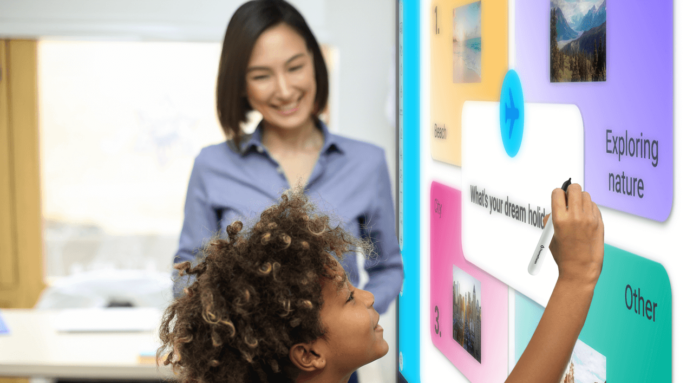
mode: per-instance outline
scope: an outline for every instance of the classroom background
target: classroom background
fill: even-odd
[[[221,44],[229,18],[243,1],[125,0],[0,0],[0,381],[50,382],[79,380],[158,380],[171,374],[165,367],[156,369],[154,361],[157,321],[171,297],[171,266],[182,224],[185,193],[193,160],[202,147],[225,140],[215,114],[214,94]],[[395,79],[396,3],[388,1],[364,1],[296,0],[291,2],[303,14],[321,44],[328,63],[331,89],[328,109],[322,117],[333,132],[379,145],[385,149],[394,193],[396,156],[396,102]],[[391,351],[385,358],[360,370],[364,382],[393,382],[397,379],[395,303],[381,319]],[[259,118],[252,115],[247,127],[253,130]]]

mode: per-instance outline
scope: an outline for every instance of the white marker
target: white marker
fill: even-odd
[[[548,248],[553,237],[554,232],[553,221],[553,216],[551,216],[543,230],[538,243],[528,266],[528,270],[529,274],[534,275],[538,274],[548,251]],[[562,185],[561,189],[566,193],[568,187],[571,183],[571,178]]]

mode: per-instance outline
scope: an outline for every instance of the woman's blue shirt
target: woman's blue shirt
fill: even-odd
[[[376,311],[384,312],[400,291],[403,277],[402,261],[395,231],[394,205],[384,151],[376,146],[330,133],[324,124],[319,124],[325,139],[319,157],[305,186],[306,192],[320,210],[338,218],[345,229],[357,237],[369,237],[375,245],[376,256],[364,262],[369,279],[364,288],[374,294]],[[262,128],[258,129],[237,147],[232,141],[203,148],[195,160],[187,192],[184,221],[177,253],[174,258],[174,263],[193,260],[200,247],[229,224],[240,218],[252,218],[277,201],[283,191],[290,188],[281,168],[262,144]],[[358,286],[359,276],[355,254],[349,254],[342,262],[354,285]],[[176,282],[174,292],[177,297],[186,283],[184,278]]]

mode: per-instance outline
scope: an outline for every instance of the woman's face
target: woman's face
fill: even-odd
[[[337,365],[339,370],[348,372],[382,357],[388,352],[389,346],[383,338],[383,329],[378,323],[380,316],[373,307],[374,297],[372,293],[356,288],[349,281],[340,265],[336,281],[324,281],[322,293],[324,303],[320,313],[321,321],[325,327],[326,335],[323,340],[329,345],[329,362]]]
[[[308,51],[305,41],[296,31],[286,24],[282,23],[267,30],[261,34],[252,50],[246,74],[247,98],[252,108],[260,112],[266,122],[277,128],[290,129],[301,127],[309,121],[314,108],[316,91],[316,85],[312,54]]]

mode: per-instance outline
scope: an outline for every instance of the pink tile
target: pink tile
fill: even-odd
[[[472,383],[489,382],[503,382],[507,377],[508,345],[508,289],[506,285],[465,260],[462,250],[461,233],[461,192],[434,181],[431,186],[430,206],[431,222],[430,244],[431,274],[431,336],[434,344]],[[480,282],[481,328],[481,362],[478,361],[453,339],[453,265],[458,267],[465,273]]]

